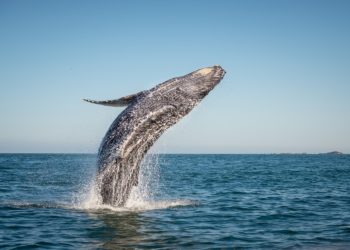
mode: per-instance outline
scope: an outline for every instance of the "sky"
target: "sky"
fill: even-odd
[[[97,100],[114,99],[148,89],[175,76],[180,76],[200,68],[220,64],[228,73],[221,83],[186,117],[164,134],[153,148],[154,152],[173,153],[313,153],[333,151],[350,152],[350,1],[276,0],[208,1],[17,1],[0,1],[0,152],[57,153],[95,153],[107,129],[122,109],[89,104],[82,101],[83,97]]]

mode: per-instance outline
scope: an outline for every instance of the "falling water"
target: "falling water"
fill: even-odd
[[[145,203],[149,203],[155,200],[156,196],[155,196],[159,191],[159,175],[160,171],[159,164],[159,154],[148,154],[146,156],[141,164],[138,183],[138,186],[133,187],[129,199],[127,200],[126,207],[137,207],[140,205],[144,205]]]
[[[130,195],[124,207],[116,207],[109,205],[103,204],[101,195],[96,184],[95,179],[87,182],[82,187],[80,192],[77,196],[74,207],[78,209],[90,210],[105,209],[116,211],[135,211],[144,210],[163,209],[171,207],[194,205],[199,203],[196,201],[184,199],[161,199],[167,196],[166,193],[166,187],[160,184],[160,156],[157,154],[147,154],[141,163],[139,176],[138,185],[132,188]]]
[[[155,195],[159,190],[159,156],[156,154],[148,154],[143,160],[140,167],[140,171],[139,175],[138,186],[133,187],[130,195],[128,199],[124,208],[117,208],[109,205],[103,204],[99,189],[95,179],[91,180],[88,185],[83,186],[80,196],[80,207],[84,209],[106,209],[119,210],[142,209],[142,208],[147,209],[148,205],[155,201]]]

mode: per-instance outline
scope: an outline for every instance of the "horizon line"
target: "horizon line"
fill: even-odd
[[[147,154],[156,155],[349,155],[350,153],[346,153],[338,151],[332,151],[328,152],[320,152],[316,153],[300,152],[283,152],[277,153],[279,152],[259,153],[207,153],[203,153],[199,152],[195,153],[183,153],[179,152],[179,153],[172,152],[166,153],[167,152],[153,153],[149,153]],[[99,153],[83,152],[0,152],[0,155],[5,154],[58,154],[67,154],[76,155],[81,154],[92,155],[96,155]]]

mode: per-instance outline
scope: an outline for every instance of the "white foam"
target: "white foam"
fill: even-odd
[[[189,206],[198,205],[197,201],[185,199],[181,200],[182,199],[174,200],[160,200],[156,201],[144,196],[147,192],[143,193],[142,188],[138,188],[134,190],[124,207],[115,207],[110,205],[102,204],[101,198],[97,192],[95,187],[93,186],[89,192],[89,194],[86,199],[79,203],[74,204],[73,208],[81,210],[109,210],[118,212],[131,211],[144,211],[151,210],[164,209],[183,206]]]

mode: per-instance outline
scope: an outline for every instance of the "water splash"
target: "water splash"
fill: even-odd
[[[105,209],[115,211],[138,211],[160,209],[164,209],[173,207],[184,206],[197,205],[198,201],[188,200],[158,200],[162,195],[164,191],[164,187],[160,187],[160,159],[158,154],[148,154],[143,160],[140,167],[138,186],[133,187],[130,195],[124,207],[116,207],[109,205],[103,204],[102,199],[95,180],[92,180],[82,187],[81,192],[78,194],[73,208],[87,210],[98,210]]]
[[[159,154],[148,154],[146,156],[141,164],[139,178],[138,186],[133,187],[129,198],[126,203],[125,207],[129,207],[131,208],[137,206],[146,202],[151,202],[155,200],[157,192],[159,194],[159,179],[160,175],[159,160]]]

